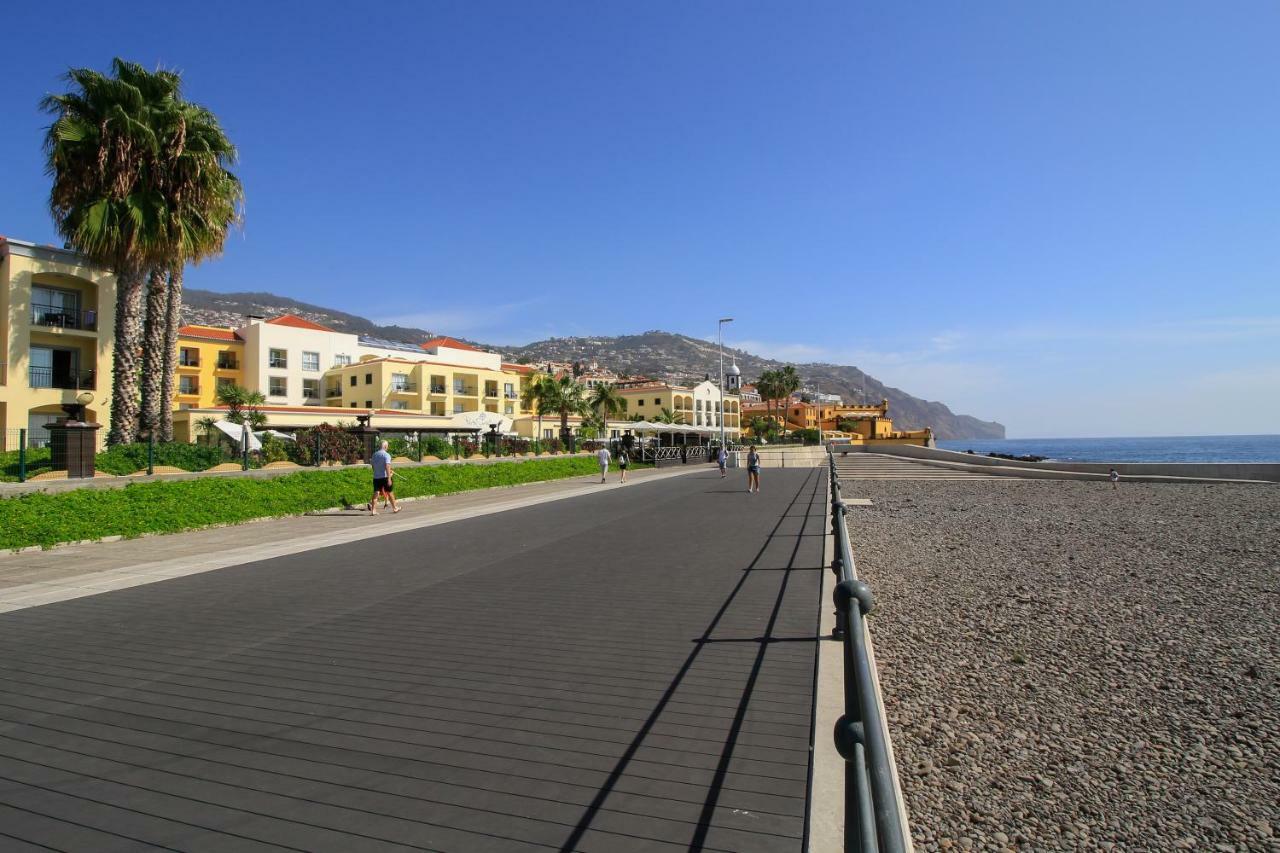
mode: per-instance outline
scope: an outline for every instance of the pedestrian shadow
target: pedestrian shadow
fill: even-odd
[[[774,632],[781,612],[793,571],[814,571],[814,566],[795,566],[804,534],[779,534],[780,528],[808,491],[810,506],[822,483],[821,475],[809,474],[800,486],[758,550],[700,636],[692,639],[693,648],[597,792],[561,848],[559,853],[571,853],[576,850],[609,796],[613,792],[640,748],[689,674],[704,649],[720,644],[756,644],[757,650],[746,679],[701,809],[688,849],[700,852],[704,847],[728,772],[769,647],[781,643],[817,643],[819,637],[775,637]],[[747,638],[714,638],[713,634],[725,619],[750,576],[758,571],[783,572],[763,635]],[[795,539],[787,567],[758,567],[770,544],[785,537]],[[804,524],[809,524],[812,516],[806,511]]]

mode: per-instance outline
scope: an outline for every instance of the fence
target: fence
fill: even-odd
[[[865,617],[873,610],[874,602],[869,586],[857,578],[848,531],[846,506],[841,496],[841,486],[833,455],[828,447],[828,463],[831,494],[831,525],[835,548],[832,568],[838,579],[834,592],[837,615],[836,635],[842,642],[844,673],[844,715],[836,722],[835,746],[845,761],[845,853],[907,853],[910,849],[905,817],[900,802],[888,731],[869,648]]]

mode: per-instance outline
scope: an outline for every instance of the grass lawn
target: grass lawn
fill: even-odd
[[[368,468],[335,471],[304,471],[269,479],[221,477],[172,482],[135,483],[118,489],[84,489],[55,493],[37,493],[0,500],[0,550],[37,545],[47,547],[64,542],[99,539],[108,536],[134,537],[149,533],[171,533],[214,525],[240,523],[260,518],[294,515],[346,505],[363,505],[372,491]],[[598,473],[598,464],[592,456],[476,465],[450,465],[397,469],[394,487],[398,498],[448,494],[484,488],[537,482]]]

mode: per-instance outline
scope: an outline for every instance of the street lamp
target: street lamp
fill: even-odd
[[[719,410],[718,421],[720,429],[720,447],[725,449],[724,408],[724,391],[725,377],[723,363],[723,324],[734,322],[732,318],[720,318],[718,324],[719,360],[720,364],[718,385],[719,389]]]

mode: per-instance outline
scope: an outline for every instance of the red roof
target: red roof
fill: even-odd
[[[284,314],[267,321],[266,323],[304,329],[331,332],[336,331],[330,328],[308,320],[293,314]]]
[[[421,348],[425,350],[430,350],[439,347],[445,347],[454,349],[484,352],[480,348],[464,343],[450,337],[438,337],[422,343]]]
[[[179,336],[184,337],[228,341],[237,341],[242,340],[234,330],[228,328],[193,325],[187,325],[179,328]]]
[[[524,374],[531,374],[536,372],[536,368],[532,366],[528,365],[502,363],[501,366],[503,370],[508,370]]]

